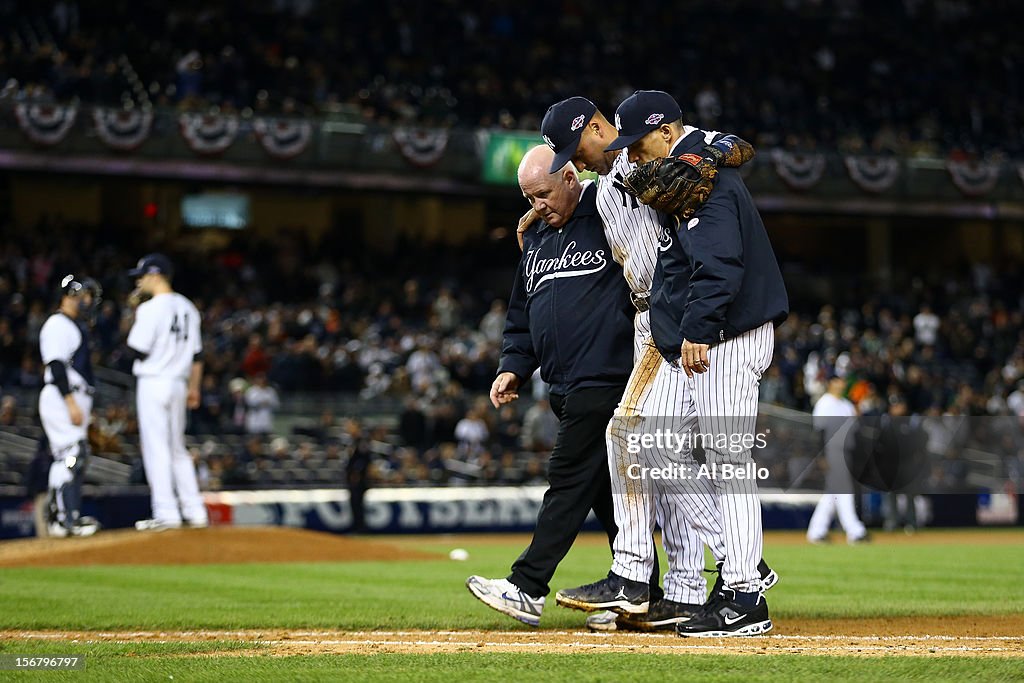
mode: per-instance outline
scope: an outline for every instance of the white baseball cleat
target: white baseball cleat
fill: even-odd
[[[61,538],[69,536],[69,531],[61,522],[50,522],[47,526],[47,536],[52,537]]]
[[[586,619],[586,627],[592,631],[599,632],[613,632],[618,630],[617,620],[621,617],[618,613],[611,611],[603,611],[591,614]]]
[[[488,579],[475,575],[469,577],[466,582],[467,589],[477,598],[489,607],[531,626],[538,626],[546,597],[534,598],[528,595],[506,579]]]
[[[178,529],[182,526],[181,522],[172,522],[154,519],[138,520],[135,524],[136,530],[143,531],[151,531],[158,532],[171,529]]]
[[[101,526],[96,520],[90,517],[83,517],[75,522],[71,530],[71,535],[78,537],[86,537],[94,535],[100,530]]]

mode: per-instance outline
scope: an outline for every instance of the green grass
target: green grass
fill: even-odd
[[[967,658],[879,657],[847,658],[842,657],[693,655],[670,657],[627,654],[453,654],[419,655],[391,654],[355,655],[270,656],[263,648],[229,643],[214,642],[182,644],[99,644],[64,646],[50,643],[33,647],[35,654],[83,654],[86,658],[86,671],[17,672],[15,680],[208,681],[381,681],[387,683],[408,680],[445,683],[475,681],[543,681],[562,682],[625,680],[674,680],[682,675],[689,680],[714,681],[766,681],[811,679],[827,676],[829,680],[920,680],[924,681],[1009,680],[1021,678],[1019,660]],[[0,652],[24,652],[24,648],[0,643]]]
[[[522,547],[519,540],[500,543],[438,537],[398,540],[403,546],[438,554],[438,560],[378,562],[219,565],[166,567],[132,566],[0,570],[0,629],[121,630],[274,628],[530,630],[474,601],[462,585],[467,575],[504,576]],[[1021,659],[966,658],[759,656],[683,655],[672,658],[639,654],[588,653],[580,655],[540,654],[335,655],[275,657],[262,648],[240,643],[132,644],[0,641],[0,653],[87,653],[88,672],[17,673],[17,680],[169,680],[332,680],[343,674],[348,680],[622,680],[663,679],[672,671],[707,680],[874,679],[902,678],[936,680],[1021,677]],[[768,543],[766,557],[782,576],[782,584],[769,594],[772,614],[778,624],[790,618],[933,616],[967,614],[990,615],[1024,613],[1024,586],[1013,568],[1024,566],[1024,533],[979,531],[972,546],[952,546],[920,538],[912,545],[884,543],[855,547]],[[608,570],[608,548],[592,541],[575,547],[555,575],[552,590],[596,579]],[[581,628],[583,615],[556,607],[552,600],[543,617],[542,629]],[[471,553],[468,562],[449,562],[446,552],[459,545]],[[228,650],[242,650],[245,656],[215,656]],[[0,671],[0,681],[15,675]]]
[[[462,585],[467,575],[503,576],[521,548],[517,545],[470,544],[468,562],[451,562],[445,556],[456,540],[438,539],[411,542],[419,549],[440,553],[437,561],[155,566],[101,566],[45,569],[0,569],[0,629],[151,629],[299,627],[336,628],[516,628],[514,623],[473,600]],[[976,614],[1007,614],[1024,612],[1024,589],[1017,572],[998,569],[1024,566],[1024,545],[1003,544],[982,546],[908,545],[827,546],[783,545],[766,548],[766,556],[782,576],[782,584],[769,595],[774,617],[871,617]],[[553,579],[553,590],[597,579],[608,570],[609,550],[592,543],[574,548]],[[543,628],[578,627],[580,614],[551,605],[544,613]]]

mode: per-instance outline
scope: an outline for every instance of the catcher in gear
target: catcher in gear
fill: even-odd
[[[48,478],[49,506],[48,535],[60,537],[93,535],[99,527],[94,519],[81,516],[81,489],[89,453],[87,433],[91,414],[94,379],[90,357],[89,325],[101,299],[102,289],[95,280],[68,275],[61,282],[59,308],[42,326],[39,338],[40,354],[45,367],[44,384],[39,397],[39,414],[52,457]]]

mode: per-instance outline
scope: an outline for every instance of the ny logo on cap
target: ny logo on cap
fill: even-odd
[[[542,135],[542,137],[546,144],[553,150],[555,149],[555,144],[548,135]]]
[[[646,124],[651,125],[656,125],[660,123],[664,118],[664,114],[658,113],[654,113],[649,115],[645,121]]]
[[[574,132],[582,128],[586,120],[584,115],[581,114],[572,120],[571,125],[571,131]]]
[[[621,118],[620,116],[617,112],[615,115],[615,125],[618,130],[622,130]]]

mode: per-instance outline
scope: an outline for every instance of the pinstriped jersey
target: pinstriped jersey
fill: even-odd
[[[598,177],[597,205],[614,261],[620,265],[631,292],[638,294],[649,294],[657,259],[658,236],[661,229],[660,220],[656,211],[641,203],[621,187],[623,177],[635,168],[635,164],[628,161],[627,153],[624,149],[615,159],[608,175]],[[651,335],[649,310],[634,315],[634,363],[642,357],[644,344]]]
[[[649,293],[657,261],[658,236],[661,230],[661,221],[656,211],[640,203],[621,187],[622,179],[636,167],[628,161],[627,154],[624,149],[615,159],[608,175],[600,177],[598,183],[597,207],[605,229],[606,238],[612,250],[613,259],[623,267],[623,272],[632,292],[642,294]]]

